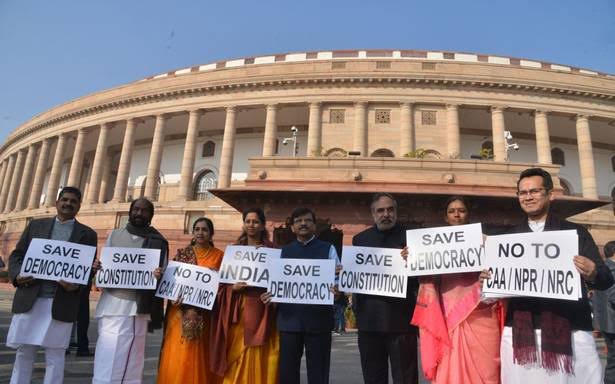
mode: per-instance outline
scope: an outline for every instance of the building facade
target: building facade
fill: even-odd
[[[240,232],[239,207],[262,204],[271,219],[270,229],[282,225],[291,208],[299,203],[316,208],[318,214],[350,236],[370,223],[367,194],[378,190],[393,192],[409,205],[405,219],[422,224],[436,224],[441,215],[433,213],[438,201],[428,197],[457,193],[473,195],[478,199],[492,197],[481,211],[485,216],[495,207],[513,207],[515,182],[519,170],[537,164],[555,173],[562,210],[572,214],[610,203],[615,195],[615,76],[594,71],[530,60],[466,53],[402,50],[356,50],[296,53],[237,59],[176,70],[76,99],[44,112],[14,130],[0,148],[0,256],[7,257],[26,223],[33,218],[53,215],[57,191],[65,185],[79,186],[85,195],[79,219],[97,230],[102,244],[108,232],[126,222],[129,201],[142,195],[156,201],[155,226],[171,239],[173,247],[187,242],[190,223],[203,213],[215,220],[217,244],[231,243]],[[615,238],[615,223],[612,204],[574,216],[574,220],[588,226],[600,244]]]

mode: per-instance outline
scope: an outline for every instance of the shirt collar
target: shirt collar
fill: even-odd
[[[61,222],[57,216],[55,217],[55,221],[57,224],[64,225],[71,224],[72,226],[75,222],[76,221],[75,218],[68,220],[64,222]]]
[[[297,239],[297,242],[304,246],[306,246],[316,238],[315,234],[314,236],[313,234],[312,237],[305,242],[303,242]]]

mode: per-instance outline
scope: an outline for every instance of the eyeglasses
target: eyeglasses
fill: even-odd
[[[520,190],[516,193],[518,197],[525,197],[529,195],[533,196],[534,197],[541,195],[543,190],[547,191],[546,190],[546,188],[531,188],[533,189],[525,190]]]

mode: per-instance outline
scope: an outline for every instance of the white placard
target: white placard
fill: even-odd
[[[270,279],[268,288],[268,292],[272,295],[272,301],[282,303],[310,304],[333,305],[334,295],[330,290],[335,281],[335,261],[330,259],[273,259],[269,261]]]
[[[227,246],[225,252],[219,273],[221,283],[227,283],[246,282],[248,286],[262,287],[267,288],[270,274],[267,264],[267,259],[273,259],[280,258],[281,250],[272,248],[247,246]]]
[[[87,285],[91,272],[91,268],[96,251],[96,247],[69,242],[46,239],[34,238],[31,241],[23,261],[20,272],[21,277],[31,276],[39,279],[57,281],[61,280],[66,282],[78,284]]]
[[[577,301],[581,294],[581,281],[580,276],[573,263],[573,256],[578,255],[578,236],[575,230],[551,231],[532,233],[513,234],[488,237],[485,244],[486,252],[486,267],[491,271],[491,278],[484,281],[483,286],[483,291],[487,297],[493,293],[501,295],[505,294],[570,300]]]
[[[174,261],[170,261],[167,266],[156,292],[156,296],[167,299],[176,301],[181,297],[183,304],[187,304],[206,309],[211,310],[215,300],[219,283],[218,273],[214,270],[196,265]]]
[[[340,291],[351,293],[358,293],[385,296],[405,298],[407,287],[407,275],[400,249],[395,249],[351,246],[344,246],[342,250],[342,269],[339,280],[339,287]]]
[[[456,273],[481,271],[484,267],[484,260],[483,235],[480,223],[464,225],[437,227],[410,230],[406,231],[408,249],[407,272],[408,276],[434,275]]]
[[[156,249],[112,247],[102,247],[100,259],[102,267],[97,273],[96,278],[96,286],[103,288],[121,288],[144,289],[156,289],[157,280],[154,276],[153,271],[159,266],[160,256],[160,250]]]

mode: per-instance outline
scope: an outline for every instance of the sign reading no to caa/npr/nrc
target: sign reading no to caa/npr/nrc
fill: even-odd
[[[277,249],[262,247],[257,248],[252,246],[227,246],[225,252],[219,273],[221,283],[227,283],[246,282],[248,286],[262,287],[267,288],[269,280],[269,270],[267,264],[268,259],[280,259],[281,250]]]
[[[167,266],[156,292],[156,296],[175,301],[180,298],[184,304],[191,305],[210,310],[212,309],[217,293],[219,281],[217,272],[208,268],[203,267],[196,265],[174,261],[170,261]]]
[[[401,249],[395,249],[349,246],[344,246],[342,250],[342,269],[339,280],[339,289],[344,292],[406,298],[407,277],[404,265],[404,261],[401,255]]]
[[[439,227],[410,230],[406,232],[408,252],[407,267],[407,276],[417,276],[482,271],[484,264],[484,258],[483,237],[480,223],[464,225]]]
[[[485,244],[486,252],[486,267],[491,271],[491,277],[483,282],[483,291],[486,296],[497,296],[502,294],[571,300],[577,301],[581,295],[581,281],[580,276],[573,263],[573,256],[578,255],[578,235],[574,230],[513,234],[488,237]]]
[[[96,286],[103,288],[117,288],[148,289],[152,290],[156,289],[157,280],[152,272],[159,266],[160,254],[160,250],[156,249],[128,248],[118,247],[103,247],[100,258],[102,269],[97,272],[96,279]]]
[[[333,305],[334,294],[329,289],[334,285],[335,279],[335,260],[327,259],[273,259],[269,261],[270,277],[268,291],[272,296],[272,302],[285,303]]]
[[[20,275],[24,277],[29,276],[39,279],[57,281],[61,280],[66,282],[85,285],[87,284],[90,276],[93,260],[96,252],[96,247],[69,242],[46,239],[36,238],[32,239],[28,248],[21,267]]]

